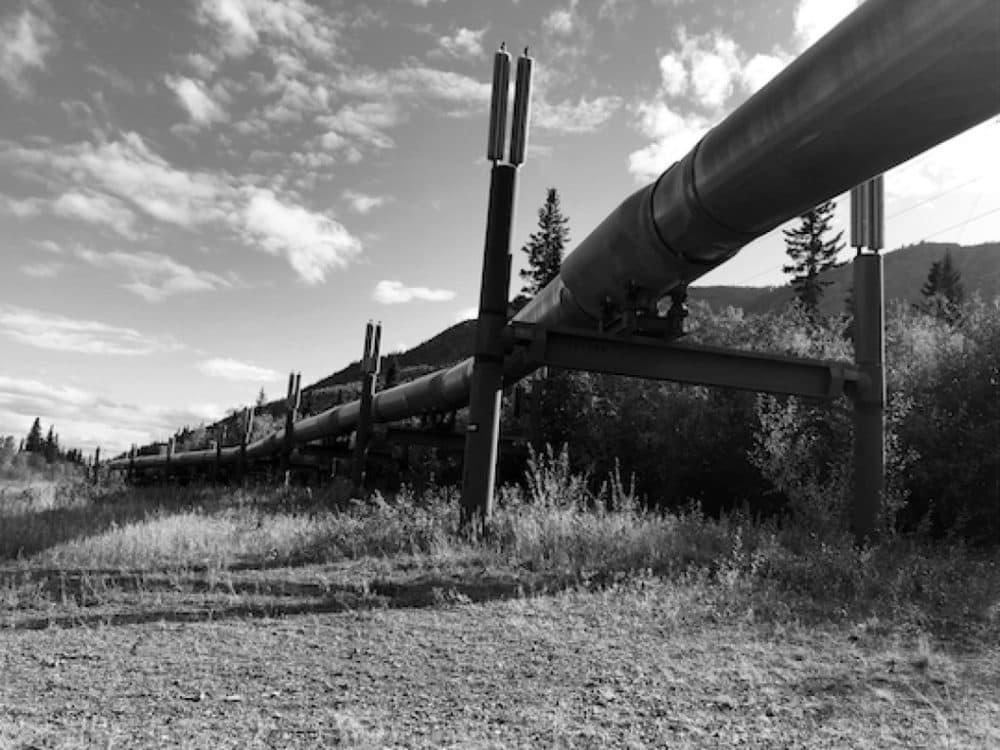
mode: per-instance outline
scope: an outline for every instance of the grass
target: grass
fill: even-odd
[[[4,641],[0,698],[0,744],[51,746],[394,746],[701,746],[743,743],[752,746],[992,746],[1000,739],[1000,574],[994,554],[903,537],[858,551],[846,536],[823,539],[737,514],[710,520],[693,508],[675,515],[644,514],[618,478],[595,497],[552,456],[536,462],[526,490],[504,489],[488,541],[473,546],[458,532],[457,498],[447,490],[342,504],[322,492],[169,488],[142,489],[37,486],[0,494],[0,640]],[[136,705],[146,712],[141,723],[126,719]]]

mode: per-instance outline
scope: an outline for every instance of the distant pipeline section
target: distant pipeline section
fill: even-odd
[[[596,328],[609,312],[638,302],[650,306],[674,289],[682,288],[732,257],[746,244],[806,210],[1000,113],[1000,4],[995,0],[964,0],[955,4],[932,0],[868,0],[711,131],[690,152],[653,182],[626,198],[564,259],[561,274],[516,315],[513,321],[551,327]],[[454,410],[468,403],[473,364],[471,359],[375,394],[371,413],[375,422],[393,422],[426,413]],[[358,426],[361,404],[356,400],[295,422],[292,438],[298,444],[349,433]],[[222,449],[176,453],[169,459],[173,467],[239,462],[244,454],[239,446]],[[248,460],[279,456],[286,445],[283,428],[245,447]],[[531,372],[534,366],[514,355],[505,361],[505,382],[515,382]],[[130,464],[137,470],[164,467],[165,456],[138,456]],[[130,458],[108,461],[111,469],[129,468]]]

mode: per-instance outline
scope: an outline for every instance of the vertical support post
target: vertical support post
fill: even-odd
[[[93,461],[93,470],[92,483],[96,485],[99,481],[100,462],[101,452],[100,446],[96,446]]]
[[[168,440],[166,450],[166,458],[164,466],[165,479],[169,481],[171,474],[171,464],[173,457],[175,446],[175,439],[172,435]]]
[[[126,483],[131,484],[133,483],[135,474],[135,468],[134,470],[136,453],[137,449],[136,444],[132,444],[129,453],[129,462],[126,477]]]
[[[461,502],[461,524],[470,533],[486,532],[492,519],[502,395],[504,347],[503,333],[507,320],[511,261],[510,244],[515,205],[517,166],[523,161],[527,146],[532,60],[525,49],[517,64],[511,150],[508,164],[496,163],[503,153],[493,145],[504,140],[494,134],[506,128],[506,123],[498,119],[497,112],[505,107],[492,107],[489,126],[491,146],[486,154],[492,162],[479,306],[464,456]],[[502,47],[494,60],[493,101],[506,101],[510,59]]]
[[[223,444],[222,435],[216,435],[215,444],[215,460],[213,466],[212,478],[213,486],[217,486],[218,485],[221,468],[221,457]]]
[[[366,326],[366,334],[361,367],[362,379],[359,417],[355,435],[355,443],[352,470],[352,480],[355,493],[363,493],[365,483],[367,454],[371,435],[372,413],[372,405],[380,363],[381,322],[374,324],[370,320]]]
[[[246,483],[248,465],[247,458],[247,447],[252,431],[254,415],[254,407],[245,407],[243,414],[243,429],[240,438],[240,460],[239,467],[241,484],[245,487]]]
[[[282,458],[283,479],[285,488],[289,486],[291,481],[291,459],[295,444],[294,433],[294,424],[298,417],[298,412],[301,402],[301,373],[290,372],[286,400],[286,412]]]
[[[854,489],[851,526],[857,542],[861,543],[875,536],[884,499],[885,481],[885,415],[886,395],[885,372],[883,259],[879,252],[884,243],[883,179],[881,175],[852,190],[852,243],[858,251],[853,263],[855,360],[862,379],[855,395],[854,414]],[[866,245],[870,252],[863,251]]]

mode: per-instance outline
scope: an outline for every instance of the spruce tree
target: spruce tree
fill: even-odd
[[[955,268],[949,251],[946,251],[944,257],[938,261],[933,262],[929,270],[927,279],[921,289],[921,293],[924,299],[917,307],[922,311],[953,324],[959,320],[962,306],[965,297],[960,272]]]
[[[548,188],[545,202],[538,212],[539,219],[537,231],[531,234],[527,243],[522,249],[528,256],[528,268],[521,271],[520,276],[525,283],[521,290],[521,298],[532,298],[559,274],[565,246],[569,239],[568,218],[561,213],[559,196],[556,188]]]
[[[832,230],[831,223],[834,210],[834,201],[827,201],[801,215],[799,227],[784,231],[787,252],[792,262],[783,267],[783,272],[793,274],[791,283],[797,297],[807,312],[816,316],[824,290],[832,282],[821,280],[820,274],[843,264],[836,261],[837,254],[845,246],[842,240],[843,231],[830,238],[825,237]]]
[[[58,439],[54,432],[54,426],[51,425],[44,442],[43,451],[47,463],[54,463],[58,460],[59,454]]]
[[[28,452],[37,453],[42,452],[44,444],[44,440],[42,436],[42,430],[40,422],[40,418],[36,418],[27,436],[24,446],[24,450]]]

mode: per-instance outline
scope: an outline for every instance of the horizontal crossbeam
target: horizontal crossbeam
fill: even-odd
[[[615,335],[565,328],[546,328],[530,324],[513,323],[511,327],[513,345],[525,349],[528,360],[534,364],[652,379],[826,399],[833,399],[846,392],[853,396],[863,377],[852,363],[801,358],[700,345],[658,341],[643,337]]]

